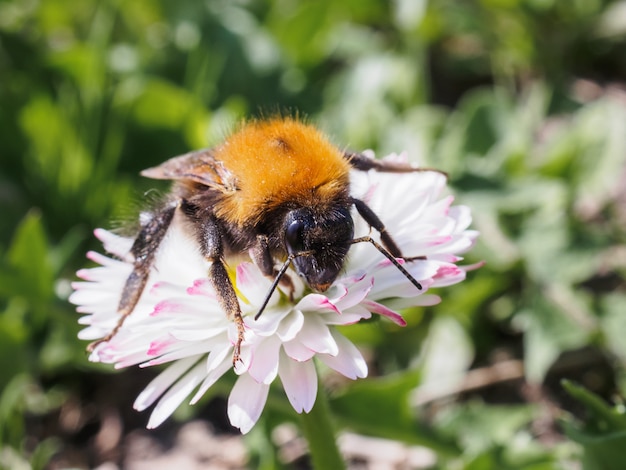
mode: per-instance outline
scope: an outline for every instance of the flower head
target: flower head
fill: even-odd
[[[388,260],[367,242],[352,245],[342,274],[325,294],[311,292],[294,272],[287,271],[293,284],[292,292],[280,286],[272,295],[261,317],[254,319],[272,283],[255,265],[248,261],[227,260],[239,299],[246,329],[240,360],[234,368],[238,378],[229,396],[228,413],[231,423],[245,434],[252,428],[264,408],[270,386],[278,377],[291,404],[297,412],[309,412],[314,404],[318,385],[314,358],[350,379],[367,377],[367,365],[358,349],[337,328],[379,315],[403,327],[405,322],[398,310],[412,306],[437,304],[441,299],[427,290],[456,283],[465,279],[465,269],[458,266],[459,255],[471,247],[478,233],[468,229],[471,219],[469,208],[452,205],[452,197],[441,195],[446,185],[445,176],[436,172],[418,172],[401,174],[353,171],[351,175],[351,192],[384,218],[385,225],[406,257],[420,257],[412,261],[397,260],[423,286],[420,291]],[[188,396],[194,404],[224,374],[232,368],[233,347],[237,340],[237,326],[222,312],[207,273],[207,265],[194,242],[175,219],[157,253],[147,286],[134,310],[117,334],[110,341],[97,345],[89,360],[110,363],[116,367],[168,365],[137,398],[134,408],[143,410],[156,403],[147,427],[158,427]],[[100,266],[76,273],[84,282],[76,282],[71,300],[84,315],[79,321],[86,325],[79,337],[90,341],[103,338],[115,327],[118,318],[117,305],[124,283],[133,268],[128,256],[133,240],[99,229],[95,233],[115,259],[91,252],[87,256]],[[378,236],[355,212],[355,236]],[[406,157],[393,155],[386,158],[401,159]]]

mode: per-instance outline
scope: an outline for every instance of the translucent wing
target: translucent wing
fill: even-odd
[[[154,179],[192,181],[223,192],[236,191],[236,178],[224,165],[221,161],[216,160],[211,149],[205,149],[188,153],[180,156],[174,157],[157,166],[142,171],[140,175]]]

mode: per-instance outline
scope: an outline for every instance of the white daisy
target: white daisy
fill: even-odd
[[[445,286],[463,281],[466,269],[457,266],[459,255],[471,247],[478,233],[468,229],[471,219],[469,208],[452,205],[452,197],[441,195],[446,185],[445,176],[435,172],[420,172],[401,174],[353,171],[351,175],[352,194],[366,202],[382,219],[406,257],[425,256],[424,260],[400,262],[423,287],[420,291],[369,243],[354,244],[351,249],[342,274],[325,294],[311,293],[294,272],[287,271],[295,286],[291,302],[288,293],[277,288],[259,320],[254,319],[272,283],[254,264],[244,261],[232,267],[246,328],[246,335],[235,371],[239,375],[228,399],[228,413],[231,423],[245,434],[253,427],[263,410],[271,383],[279,377],[290,403],[297,412],[309,412],[314,404],[318,383],[313,358],[351,379],[367,377],[367,366],[360,352],[335,326],[356,323],[377,313],[400,325],[406,324],[397,310],[413,306],[437,304],[441,298],[427,292],[429,288]],[[136,399],[135,408],[141,411],[156,403],[148,424],[149,429],[158,426],[189,396],[194,404],[225,373],[232,368],[233,347],[237,338],[236,326],[221,310],[207,274],[207,264],[176,218],[159,249],[147,286],[137,305],[120,330],[109,342],[100,344],[90,356],[90,360],[114,364],[118,368],[138,365],[142,367],[170,363]],[[128,256],[133,241],[100,229],[94,232],[115,259],[91,252],[88,257],[101,266],[77,272],[84,282],[76,282],[71,300],[84,315],[79,321],[88,326],[80,332],[80,338],[90,340],[102,338],[114,328],[118,318],[116,308],[123,285],[133,268]],[[378,235],[354,212],[355,236]],[[387,158],[402,159],[406,157],[393,155]]]

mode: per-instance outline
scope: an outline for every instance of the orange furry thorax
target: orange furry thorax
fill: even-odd
[[[318,129],[293,119],[287,118],[247,123],[215,150],[215,156],[236,179],[236,190],[223,195],[214,208],[215,214],[220,218],[241,227],[258,223],[265,214],[283,205],[290,204],[322,209],[338,198],[347,197],[348,191],[350,166],[339,149],[330,143]]]

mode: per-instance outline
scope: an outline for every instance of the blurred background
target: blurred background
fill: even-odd
[[[292,423],[298,421],[278,389],[254,431],[243,439],[229,428],[223,407],[228,381],[195,407],[182,409],[157,431],[145,432],[148,413],[133,412],[131,402],[157,371],[135,369],[121,372],[88,363],[73,307],[67,301],[76,269],[86,266],[85,251],[98,248],[91,231],[96,227],[115,227],[136,216],[149,189],[168,187],[138,177],[138,172],[167,158],[219,142],[241,118],[281,111],[302,113],[325,130],[338,145],[384,153],[406,150],[413,161],[447,171],[457,203],[471,206],[481,238],[465,262],[487,261],[485,268],[469,273],[467,282],[441,291],[441,305],[405,312],[409,326],[401,330],[388,322],[370,322],[346,331],[370,359],[371,378],[349,384],[330,376],[326,381],[343,448],[351,468],[508,469],[622,469],[626,458],[626,417],[624,413],[626,335],[626,1],[592,0],[265,0],[132,0],[0,0],[0,469],[97,468],[192,468],[308,468],[306,453]]]

